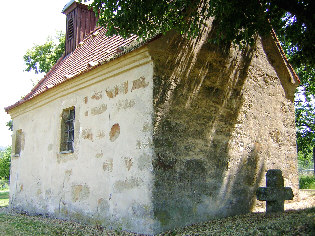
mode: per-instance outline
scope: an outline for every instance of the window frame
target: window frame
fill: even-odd
[[[60,148],[60,153],[73,153],[74,151],[74,144],[75,136],[74,138],[75,132],[75,107],[72,107],[65,109],[62,111],[61,120],[61,129]]]

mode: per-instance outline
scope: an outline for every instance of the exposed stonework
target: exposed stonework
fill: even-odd
[[[106,134],[105,135],[105,131],[100,130],[97,135],[97,138],[100,139],[104,138]]]
[[[131,108],[135,106],[135,100],[121,100],[123,101],[118,101],[118,103],[116,105],[118,110],[122,109],[126,109]]]
[[[103,170],[105,171],[109,171],[109,172],[113,171],[113,159],[108,159],[110,160],[106,160],[103,164]]]
[[[144,77],[140,77],[139,79],[133,81],[133,86],[132,84],[131,92],[136,89],[144,88],[148,86],[148,83],[146,82]]]
[[[98,153],[94,156],[97,158],[102,158],[104,155],[102,152],[100,153]]]
[[[88,139],[92,141],[93,141],[93,134],[91,130],[92,129],[84,129],[82,132],[82,138],[84,139]]]
[[[109,134],[110,140],[111,141],[113,142],[119,137],[120,133],[120,128],[119,124],[114,124],[111,129]]]
[[[95,92],[91,97],[91,99],[98,100],[102,99],[103,95],[102,97],[102,91],[98,92]]]
[[[114,187],[114,192],[120,192],[136,188],[140,186],[143,182],[143,180],[139,178],[131,178],[129,179],[121,180],[114,183],[113,189]]]
[[[72,201],[75,202],[84,200],[88,199],[90,192],[89,187],[86,185],[75,185],[71,187],[72,189],[71,193],[72,195]]]
[[[125,161],[124,159],[126,167],[128,171],[130,170],[133,165],[133,161],[132,158],[125,158]]]
[[[106,90],[106,95],[107,93],[108,98],[113,98],[119,95],[120,94],[127,94],[128,92],[128,81],[125,82],[119,85],[116,85],[114,88]]]
[[[107,105],[105,104],[103,104],[97,107],[92,108],[91,110],[91,114],[94,115],[98,115],[104,113],[107,109]]]
[[[153,193],[154,213],[164,230],[213,218],[249,212],[255,204],[255,193],[258,186],[264,182],[264,173],[271,168],[282,169],[288,184],[297,192],[298,187],[296,163],[296,152],[294,120],[294,106],[292,97],[276,75],[285,73],[285,68],[274,67],[270,63],[261,39],[257,39],[257,44],[238,52],[232,48],[213,49],[211,44],[204,42],[200,48],[188,41],[176,41],[171,36],[165,40],[173,43],[165,44],[161,41],[156,41],[149,45],[150,52],[155,62],[154,94],[153,98],[155,110],[153,144],[155,152],[153,163],[155,179]],[[295,87],[291,82],[285,85]]]

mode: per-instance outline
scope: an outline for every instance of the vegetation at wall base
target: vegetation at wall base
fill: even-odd
[[[282,213],[266,215],[265,213],[251,213],[246,215],[236,216],[213,220],[206,222],[172,230],[158,235],[314,235],[315,231],[315,221],[314,223],[315,208],[293,211],[287,211]],[[26,214],[18,214],[0,213],[0,232],[4,235],[138,235],[124,231],[108,230],[100,226],[91,226],[70,221],[66,221],[39,216],[30,216]]]
[[[299,188],[302,189],[315,189],[315,176],[313,175],[303,175],[299,177]]]

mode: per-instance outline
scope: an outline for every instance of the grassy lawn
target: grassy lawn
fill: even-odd
[[[295,211],[289,211],[279,214],[266,215],[263,213],[252,213],[241,216],[237,216],[214,220],[170,231],[159,235],[315,235],[315,207],[303,210]],[[126,232],[111,231],[99,226],[89,226],[69,221],[65,221],[37,216],[32,216],[17,214],[8,214],[0,213],[0,229],[1,235],[137,235]]]
[[[299,185],[300,189],[315,189],[315,176],[313,175],[303,175],[299,177]]]
[[[0,229],[1,235],[99,235],[100,231],[96,228],[91,227],[81,224],[73,222],[68,221],[64,221],[53,219],[36,216],[19,215],[13,214],[8,214],[0,213]]]
[[[0,190],[0,207],[3,207],[8,205],[9,201],[9,190]]]
[[[202,223],[166,232],[159,235],[315,235],[315,207],[307,209],[294,211],[293,210],[282,213],[266,215],[265,213],[252,213],[245,215],[217,219]],[[132,233],[108,230],[102,227],[82,224],[71,221],[67,221],[39,216],[31,216],[24,214],[7,213],[1,211],[1,207],[8,205],[9,197],[9,190],[0,191],[0,235],[88,235],[137,235]]]

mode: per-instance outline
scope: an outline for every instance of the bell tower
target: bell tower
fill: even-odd
[[[89,33],[95,29],[97,23],[97,19],[94,12],[86,5],[79,3],[74,0],[72,0],[63,8],[62,13],[66,14],[66,32],[65,51],[65,55],[67,55],[74,51],[79,44]]]

